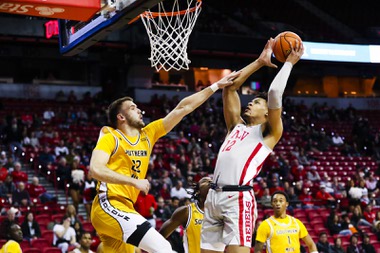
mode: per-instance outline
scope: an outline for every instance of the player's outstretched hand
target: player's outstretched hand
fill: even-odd
[[[263,50],[258,59],[258,60],[262,65],[274,68],[277,68],[277,65],[276,65],[271,62],[271,58],[273,53],[274,39],[272,38],[270,38],[267,42]]]
[[[146,179],[136,179],[134,185],[135,188],[139,189],[139,190],[144,192],[146,194],[149,192],[150,188],[150,184],[148,180]]]
[[[297,40],[296,39],[295,47],[291,46],[292,49],[289,55],[286,60],[287,62],[291,62],[293,65],[297,63],[303,55],[304,51],[303,43]]]
[[[233,72],[224,77],[215,83],[218,85],[219,89],[221,89],[225,87],[229,86],[233,84],[233,80],[237,78],[241,73],[241,71],[233,71]]]

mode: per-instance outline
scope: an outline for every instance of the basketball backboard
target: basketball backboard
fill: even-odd
[[[138,15],[158,4],[164,0],[103,0],[101,10],[92,17],[89,21],[83,22],[68,20],[59,20],[59,33],[60,53],[66,56],[73,56],[83,51],[92,45],[103,39],[105,37],[112,32],[125,26]]]

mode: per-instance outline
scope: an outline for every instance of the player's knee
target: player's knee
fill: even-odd
[[[166,240],[164,241],[163,241],[159,250],[154,253],[170,253],[172,252],[172,248],[170,243]]]

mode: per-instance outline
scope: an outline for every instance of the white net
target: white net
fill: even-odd
[[[188,71],[190,62],[188,58],[187,51],[187,46],[190,35],[201,10],[201,0],[174,0],[174,3],[170,11],[166,11],[164,4],[165,1],[158,4],[158,12],[152,12],[149,10],[140,15],[149,37],[151,48],[151,55],[149,59],[151,62],[151,66],[156,68],[157,72],[163,68],[166,72],[172,69],[179,70],[183,69]],[[187,1],[187,9],[181,11],[179,1]]]

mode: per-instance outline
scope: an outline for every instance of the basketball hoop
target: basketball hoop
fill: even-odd
[[[189,69],[190,60],[188,59],[187,50],[187,46],[190,35],[201,10],[201,0],[187,0],[187,9],[181,11],[179,1],[186,1],[184,0],[175,0],[171,10],[172,11],[166,11],[164,5],[165,1],[158,4],[158,11],[156,12],[146,11],[139,16],[141,19],[147,31],[149,37],[151,49],[151,55],[149,59],[151,62],[151,66],[156,68],[157,71],[163,69],[167,71],[174,69],[178,71],[182,69],[187,70]]]

